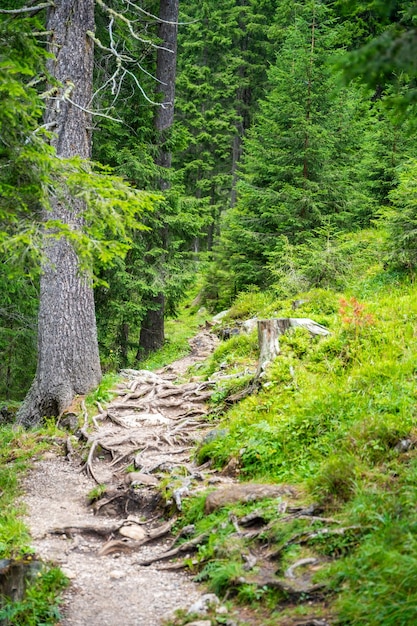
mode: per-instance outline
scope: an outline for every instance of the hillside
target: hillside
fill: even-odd
[[[374,263],[363,268],[365,254],[351,260],[352,273],[342,294],[330,289],[314,289],[285,300],[272,291],[253,290],[241,294],[211,330],[224,338],[211,356],[193,366],[186,376],[197,382],[215,381],[204,426],[209,432],[195,450],[195,465],[212,470],[226,482],[244,484],[218,501],[212,487],[190,487],[190,497],[184,497],[175,532],[193,525],[187,542],[199,537],[197,550],[180,563],[238,612],[241,625],[362,624],[382,626],[414,623],[416,599],[414,583],[417,567],[414,551],[416,516],[417,435],[415,428],[416,371],[415,322],[417,315],[417,291],[411,278],[386,269],[374,254]],[[243,321],[254,318],[265,319],[288,317],[310,318],[329,329],[329,337],[312,337],[305,328],[291,330],[280,337],[280,353],[256,386],[251,385],[257,369],[258,343],[256,329],[245,333]],[[167,324],[173,333],[165,351],[152,357],[157,368],[174,357],[176,344],[184,352],[184,331],[196,314],[187,306],[180,317]],[[31,457],[36,441],[56,441],[56,435],[15,433],[12,448]],[[3,524],[1,541],[14,554],[22,532]],[[14,457],[7,442],[3,452],[9,482]],[[181,615],[175,625],[190,623],[192,617]],[[212,624],[226,623],[221,615],[212,614]],[[7,427],[3,427],[3,441],[10,441]],[[171,492],[164,488],[161,493],[169,500]],[[204,319],[204,310],[195,319]]]

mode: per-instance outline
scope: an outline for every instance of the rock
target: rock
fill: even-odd
[[[207,613],[208,609],[215,606],[220,605],[220,600],[215,594],[209,593],[202,596],[193,604],[189,608],[187,612],[189,614],[197,613],[198,614],[203,614]]]
[[[236,457],[231,457],[229,461],[222,471],[221,474],[223,476],[234,478],[238,476],[240,472],[240,459]]]
[[[61,566],[60,568],[67,578],[72,580],[75,579],[76,579],[77,575],[76,574],[73,570]]]
[[[250,333],[257,328],[257,324],[258,320],[257,318],[252,318],[242,322],[241,327],[245,333]]]
[[[16,408],[5,405],[3,405],[0,409],[0,424],[10,424],[15,422],[16,416]]]
[[[218,323],[219,322],[228,314],[229,310],[225,310],[213,316],[212,320],[214,323]]]
[[[145,485],[156,486],[159,484],[159,480],[155,476],[141,472],[130,472],[126,475],[124,480],[126,484],[141,484]]]
[[[146,531],[140,526],[136,525],[126,525],[119,529],[118,533],[125,537],[138,541],[140,541],[146,537],[147,535]]]
[[[46,451],[42,456],[42,460],[48,461],[49,460],[55,460],[57,457],[57,455],[53,452]]]
[[[72,433],[76,432],[78,428],[78,419],[76,414],[74,413],[65,413],[59,421],[59,424],[60,428],[67,430]]]
[[[219,429],[215,428],[207,433],[204,437],[201,442],[201,445],[204,445],[210,443],[215,440],[219,439],[223,439],[225,437],[229,434],[229,429],[225,428]]]
[[[297,495],[296,491],[292,486],[283,484],[279,485],[247,483],[235,484],[224,486],[209,494],[206,499],[205,506],[205,513],[209,514],[222,507],[237,502],[251,502],[266,498],[273,498],[285,495],[285,496],[296,497]]]
[[[125,577],[126,575],[124,571],[120,570],[112,570],[110,573],[110,579],[115,580],[119,580]]]
[[[403,439],[398,442],[395,447],[395,451],[396,450],[401,453],[402,452],[406,452],[415,447],[415,441],[411,440],[413,439]]]
[[[196,620],[198,621],[189,622],[187,626],[211,626],[212,623],[211,620]]]

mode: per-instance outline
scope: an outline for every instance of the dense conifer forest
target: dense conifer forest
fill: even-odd
[[[327,588],[311,600],[246,579],[240,544],[230,543],[230,510],[205,515],[201,495],[185,504],[180,525],[195,524],[197,534],[220,528],[215,542],[202,547],[194,573],[216,591],[265,613],[262,624],[319,624],[299,621],[311,602],[319,623],[395,626],[417,623],[417,482],[416,378],[417,260],[417,4],[412,0],[129,0],[84,0],[45,2],[1,1],[0,19],[0,419],[29,427],[48,427],[80,395],[85,395],[123,368],[143,369],[161,366],[186,352],[196,325],[224,310],[219,333],[226,339],[194,374],[206,380],[222,367],[229,375],[210,399],[216,435],[197,449],[198,460],[222,470],[235,459],[241,480],[293,484],[304,492],[307,506],[314,502],[317,526],[299,518],[278,524],[268,500],[264,507],[266,542],[283,554],[276,570],[283,573],[293,559],[316,558],[326,565],[318,571],[316,583]],[[256,333],[239,333],[243,320],[293,318],[311,319],[331,331],[328,337],[315,337],[302,327],[280,337],[280,355],[253,387],[259,345]],[[10,555],[23,538],[8,527],[0,536],[0,554]],[[19,448],[19,435],[5,424],[0,455],[6,463],[11,443]],[[341,532],[331,531],[323,519],[335,519]],[[273,616],[277,604],[288,613]]]

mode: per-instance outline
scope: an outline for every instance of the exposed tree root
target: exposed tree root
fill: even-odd
[[[192,539],[182,544],[176,548],[165,551],[155,556],[145,560],[138,561],[138,564],[146,566],[158,561],[167,559],[175,557],[184,552],[192,551],[197,549],[199,545],[205,542],[209,535],[209,533],[203,533]]]
[[[323,528],[309,532],[304,531],[296,534],[276,550],[267,556],[271,559],[277,559],[287,547],[293,544],[304,544],[309,542],[310,540],[318,538],[339,535],[343,535],[350,531],[355,531],[355,532],[364,530],[364,527],[359,525],[354,525],[345,527],[333,529]]]

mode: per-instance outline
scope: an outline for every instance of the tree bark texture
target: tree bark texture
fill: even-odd
[[[158,37],[161,41],[161,46],[157,52],[156,79],[159,80],[157,90],[161,97],[162,106],[157,107],[154,123],[158,148],[157,155],[155,160],[156,164],[163,168],[170,169],[172,160],[172,152],[165,146],[173,123],[174,117],[175,87],[177,56],[177,40],[178,28],[179,0],[160,0]],[[146,315],[141,326],[139,345],[137,356],[138,360],[163,346],[165,338],[164,325],[165,295],[161,292],[151,299]],[[169,179],[161,176],[159,186],[163,192],[169,188]],[[167,227],[164,227],[160,234],[164,247],[166,247],[169,235]]]
[[[162,105],[157,108],[155,119],[155,127],[159,148],[156,161],[159,166],[170,168],[172,158],[171,151],[166,149],[165,144],[174,119],[175,85],[177,57],[177,40],[178,28],[179,0],[160,0],[159,20],[158,36],[162,43],[157,52],[157,60],[156,77],[159,82],[157,90],[162,97]]]
[[[35,425],[45,417],[58,415],[69,405],[76,394],[85,394],[99,383],[101,376],[92,285],[88,277],[80,273],[77,255],[71,243],[63,237],[56,239],[50,237],[51,233],[45,232],[44,247],[45,258],[41,279],[38,330],[38,361],[35,379],[18,415],[18,421],[27,426]],[[91,157],[91,116],[87,111],[91,105],[93,70],[93,43],[86,34],[88,30],[94,31],[94,0],[56,0],[55,5],[48,10],[46,30],[51,33],[49,40],[49,50],[54,56],[48,63],[48,70],[60,84],[48,101],[44,122],[55,132],[52,142],[58,157],[67,158],[78,156],[87,159]],[[69,192],[65,190],[50,197],[51,210],[45,212],[45,219],[57,219],[75,229],[83,229],[84,200],[70,196]]]

